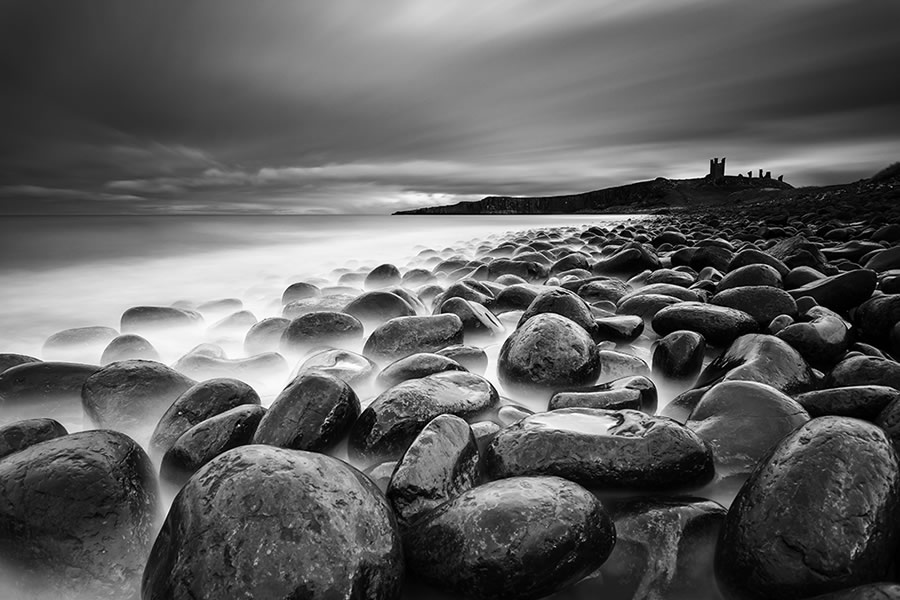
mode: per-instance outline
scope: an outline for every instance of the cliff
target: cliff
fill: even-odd
[[[773,179],[747,178],[728,176],[714,181],[709,178],[674,180],[662,178],[576,194],[540,197],[490,196],[478,201],[460,202],[452,205],[429,207],[397,212],[393,214],[547,214],[648,212],[659,208],[704,205],[727,201],[732,194],[742,195],[751,190],[774,189],[778,190],[793,189],[790,185]]]

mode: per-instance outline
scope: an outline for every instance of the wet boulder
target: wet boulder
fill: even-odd
[[[493,479],[521,475],[553,475],[567,478],[591,487],[610,489],[647,489],[654,490],[704,484],[714,476],[713,458],[709,447],[693,432],[672,420],[654,417],[632,410],[613,411],[584,408],[567,408],[531,415],[500,431],[489,446],[483,460],[486,471]]]
[[[293,302],[310,298],[315,298],[321,296],[321,291],[319,287],[313,284],[306,282],[297,282],[288,286],[283,293],[281,302],[282,306],[286,305]]]
[[[480,475],[478,463],[479,453],[475,437],[468,423],[459,417],[444,414],[437,417],[426,425],[412,443],[396,466],[386,490],[386,495],[393,508],[402,529],[414,524],[417,520],[444,503],[475,487],[478,483]]]
[[[629,343],[637,339],[644,332],[644,322],[641,317],[634,315],[615,315],[617,316],[604,317],[595,319],[593,333],[594,338],[596,342],[609,341],[617,343]]]
[[[178,397],[194,385],[195,381],[160,363],[141,360],[130,360],[113,363],[104,367],[86,379],[81,393],[83,410],[86,417],[93,426],[103,429],[113,429],[130,435],[140,442],[148,440],[153,427]]]
[[[467,370],[453,359],[433,353],[417,353],[395,361],[383,369],[376,378],[376,382],[384,389],[392,387],[406,380],[416,379],[444,371],[462,371]]]
[[[307,313],[292,320],[283,332],[280,341],[280,346],[283,350],[297,353],[320,346],[328,346],[345,347],[357,345],[363,339],[363,324],[354,316],[340,312],[323,312]]]
[[[464,345],[454,345],[442,349],[435,352],[435,354],[449,358],[455,361],[471,372],[484,376],[487,367],[488,359],[484,350],[476,346]]]
[[[853,323],[860,336],[863,340],[874,344],[880,348],[886,349],[890,347],[890,333],[892,329],[900,320],[900,294],[884,294],[875,296],[861,304],[855,312]]]
[[[387,363],[419,352],[434,352],[445,347],[463,343],[463,323],[455,314],[441,314],[443,315],[399,317],[386,322],[371,333],[364,345],[363,354],[376,362]]]
[[[266,444],[278,447],[316,452],[328,452],[343,439],[355,421],[360,411],[359,401],[353,389],[344,381],[322,372],[311,371],[302,374],[292,381],[276,398],[257,427],[253,440],[254,444]]]
[[[626,295],[632,291],[632,287],[620,280],[615,278],[605,278],[595,279],[577,285],[574,290],[582,298],[587,302],[592,303],[603,301],[608,301],[616,304]]]
[[[648,322],[652,320],[656,314],[665,308],[671,306],[681,303],[682,301],[675,297],[666,295],[656,294],[638,294],[622,299],[616,306],[616,313],[620,315],[633,315],[638,316]]]
[[[818,304],[838,312],[842,312],[859,305],[870,297],[875,290],[877,282],[877,276],[874,271],[866,269],[857,269],[812,281],[800,287],[788,291],[795,299],[807,296],[814,298]]]
[[[0,426],[0,460],[6,456],[38,443],[67,435],[68,433],[63,425],[52,419],[40,418],[18,421],[5,426]]]
[[[52,335],[44,342],[41,353],[44,360],[87,362],[94,363],[107,345],[119,334],[114,328],[99,326],[90,326],[63,330]]]
[[[454,296],[443,301],[435,314],[456,314],[461,320],[463,325],[464,337],[467,342],[486,342],[502,336],[505,332],[505,328],[489,310],[479,303]]]
[[[682,302],[659,310],[653,318],[651,324],[654,330],[661,336],[680,330],[694,331],[702,335],[708,344],[716,346],[727,346],[741,336],[758,331],[758,325],[754,317],[742,311],[731,308],[696,302]]]
[[[842,358],[852,343],[852,338],[848,325],[841,317],[829,310],[821,307],[813,307],[804,315],[809,321],[790,324],[777,332],[776,336],[785,341],[798,351],[811,366],[822,369],[829,369]]]
[[[106,365],[116,361],[138,359],[160,361],[159,353],[151,343],[143,337],[136,334],[123,334],[112,339],[102,352],[100,363],[102,365]]]
[[[279,317],[270,317],[261,320],[252,326],[247,332],[244,338],[244,351],[249,355],[253,355],[265,352],[276,351],[280,348],[280,341],[284,331],[290,323],[290,319]]]
[[[139,333],[145,331],[151,331],[163,329],[172,329],[196,327],[203,324],[203,318],[198,312],[184,308],[153,306],[139,306],[127,309],[122,315],[120,328],[123,333]]]
[[[574,583],[600,566],[610,553],[615,543],[615,530],[606,510],[594,496],[577,484],[555,477],[515,477],[479,486],[444,504],[425,517],[403,536],[408,569],[412,575],[439,587],[474,599],[540,598]]]
[[[489,381],[477,375],[463,371],[448,371],[417,379],[409,380],[396,385],[382,393],[364,410],[351,429],[348,452],[351,459],[368,464],[381,460],[398,458],[427,424],[440,414],[453,414],[469,421],[476,420],[497,407],[499,403],[499,396]]]
[[[597,587],[598,597],[621,598],[671,598],[703,600],[719,600],[714,577],[713,561],[716,542],[727,511],[718,503],[701,498],[683,497],[676,498],[653,497],[629,500],[615,506],[611,511],[616,531],[616,544],[611,555],[601,568],[602,585]]]
[[[110,431],[85,431],[37,443],[0,460],[0,561],[14,568],[14,581],[8,582],[24,596],[42,591],[48,597],[129,598],[137,593],[142,570],[153,540],[159,506],[156,480],[149,457],[134,441],[121,433]]]
[[[898,544],[898,532],[895,523],[900,481],[897,455],[885,433],[875,425],[851,418],[828,416],[812,420],[782,440],[741,489],[730,508],[717,546],[715,566],[719,587],[727,598],[804,598],[861,584],[886,580],[890,575]]]
[[[619,410],[628,409],[639,410],[652,415],[657,408],[658,396],[656,386],[648,377],[637,375],[620,378],[598,385],[559,391],[551,396],[547,410],[579,407],[612,410]]]
[[[695,380],[702,368],[706,347],[705,341],[702,335],[696,332],[684,330],[678,330],[670,333],[657,341],[653,348],[652,363],[652,372],[655,376],[674,381],[691,381]]]
[[[748,264],[727,273],[716,285],[716,291],[719,292],[738,287],[755,286],[768,286],[778,288],[783,288],[782,276],[776,268],[766,264]]]
[[[800,394],[795,398],[807,411],[813,417],[831,415],[853,417],[870,421],[874,421],[888,405],[900,398],[900,392],[896,388],[882,385],[856,385],[844,387],[816,390]]]
[[[828,375],[826,383],[830,387],[844,387],[860,385],[883,385],[900,389],[900,364],[893,360],[876,356],[857,355],[847,357],[836,365]]]
[[[760,329],[764,329],[776,316],[783,315],[796,316],[798,312],[797,303],[789,294],[780,288],[765,286],[744,286],[730,288],[720,292],[711,298],[710,303],[717,306],[723,306],[745,312],[754,318]]]
[[[382,264],[370,271],[366,276],[364,282],[364,286],[367,290],[376,289],[400,285],[402,281],[402,277],[398,268],[392,264]]]
[[[193,474],[220,454],[237,447],[250,444],[260,421],[267,410],[258,404],[244,404],[217,414],[193,426],[177,438],[163,455],[160,467],[160,476],[164,481],[179,487],[183,486]]]
[[[377,367],[371,360],[357,353],[338,349],[329,349],[314,354],[301,363],[291,377],[292,381],[296,376],[308,371],[317,371],[331,375],[345,382],[354,388],[365,386],[375,374]]]
[[[175,499],[152,550],[143,576],[142,599],[153,600],[176,598],[212,599],[229,598],[399,598],[404,569],[400,540],[391,510],[379,489],[360,472],[336,459],[320,454],[256,445],[239,447],[222,454],[200,469],[187,483]]]
[[[10,423],[22,419],[47,417],[56,419],[66,426],[80,426],[82,416],[81,399],[81,389],[86,380],[100,368],[94,365],[60,362],[44,362],[39,361],[23,363],[12,367],[0,373],[0,424]]]
[[[282,312],[282,317],[291,320],[310,313],[321,312],[342,312],[347,305],[357,296],[356,292],[352,293],[337,293],[329,294],[314,298],[308,298],[291,302],[283,307]]]
[[[229,378],[219,378],[207,380],[192,386],[179,396],[175,400],[168,408],[158,422],[150,438],[149,447],[152,456],[162,456],[184,432],[201,422],[215,415],[245,404],[260,405],[260,398],[254,389],[242,381]]]
[[[288,364],[282,355],[276,352],[267,352],[253,356],[236,359],[214,356],[201,352],[192,352],[177,361],[173,366],[175,370],[196,380],[203,380],[217,378],[238,378],[254,385],[262,385],[269,379],[284,377],[288,370]]]
[[[388,291],[369,291],[358,296],[343,309],[344,313],[351,315],[357,319],[366,327],[374,327],[396,317],[413,316],[417,313],[409,303],[398,295]]]
[[[14,353],[0,353],[0,374],[11,368],[24,364],[34,363],[38,363],[42,362],[41,359],[26,355]]]
[[[563,316],[572,321],[592,335],[595,328],[594,317],[584,300],[574,293],[562,288],[551,288],[538,295],[526,309],[521,316],[517,327],[521,328],[528,320],[537,315],[550,313]]]
[[[503,344],[498,359],[498,377],[505,388],[525,392],[550,392],[566,387],[589,385],[595,382],[601,371],[599,352],[589,333],[573,321],[554,313],[542,313],[531,318],[510,335]]]
[[[688,419],[686,426],[708,443],[712,450],[718,476],[722,478],[747,476],[770,450],[787,435],[811,419],[804,408],[789,396],[763,383],[744,381],[725,381],[714,386],[704,394]]]
[[[599,358],[602,366],[602,373],[599,379],[599,383],[603,383],[627,377],[636,376],[648,376],[651,374],[649,365],[642,359],[629,353],[612,350],[603,349],[598,351]]]

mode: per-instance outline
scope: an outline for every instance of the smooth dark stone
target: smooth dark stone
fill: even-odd
[[[718,478],[746,477],[777,443],[798,427],[809,421],[810,417],[804,408],[789,396],[766,384],[748,381],[725,381],[712,387],[702,397],[687,420],[686,426],[712,447]]]
[[[890,576],[898,544],[898,531],[895,526],[897,503],[900,498],[900,477],[896,453],[885,433],[876,426],[857,419],[829,416],[814,419],[783,439],[741,489],[730,508],[717,547],[715,566],[720,589],[727,598],[741,599],[750,598],[784,599],[803,598],[860,584],[885,580]]]
[[[106,346],[102,353],[100,364],[104,365],[123,360],[131,360],[138,359],[159,361],[160,357],[154,346],[146,339],[136,334],[124,334],[116,337]]]
[[[745,312],[730,308],[695,302],[682,302],[662,309],[653,318],[651,324],[654,330],[661,336],[680,330],[694,331],[702,335],[708,344],[716,346],[727,346],[743,335],[757,331],[758,325],[755,319]]]
[[[495,316],[480,303],[461,298],[455,297],[443,301],[435,314],[456,314],[463,322],[464,337],[467,342],[487,342],[493,339],[501,337],[505,334],[505,329]]]
[[[658,269],[650,274],[646,279],[646,284],[650,285],[659,283],[664,284],[670,284],[686,288],[693,284],[696,280],[696,273],[672,269]]]
[[[63,330],[54,334],[47,338],[42,347],[41,353],[44,360],[75,361],[95,362],[102,351],[119,333],[113,328],[100,326],[90,326]]]
[[[253,356],[237,359],[220,358],[201,353],[192,352],[178,360],[173,366],[175,370],[194,379],[199,380],[227,377],[232,377],[247,381],[254,384],[266,379],[284,376],[288,370],[287,362],[282,355],[276,352],[268,352]]]
[[[774,267],[764,264],[751,264],[736,269],[726,274],[723,278],[716,286],[716,291],[719,292],[738,287],[753,286],[768,286],[783,289],[782,275]]]
[[[591,261],[590,257],[580,253],[573,253],[567,255],[553,263],[550,267],[549,275],[559,275],[567,271],[575,269],[590,270],[591,266]]]
[[[879,272],[900,268],[900,246],[895,246],[876,253],[867,260],[864,265],[865,268]]]
[[[639,598],[719,600],[714,577],[713,562],[716,542],[727,511],[719,504],[710,500],[688,497],[673,498],[653,497],[626,501],[612,509],[616,533],[616,544],[609,558],[600,569],[603,584],[597,587],[598,598]]]
[[[201,469],[188,482],[175,499],[151,553],[143,576],[142,596],[143,600],[249,598],[369,598],[383,600],[399,598],[403,577],[403,557],[396,525],[390,507],[377,487],[359,471],[336,459],[320,454],[256,445],[238,447],[220,455]]]
[[[713,456],[704,442],[687,428],[669,419],[653,417],[634,410],[611,411],[585,408],[568,408],[532,415],[500,431],[488,448],[483,460],[486,471],[493,479],[521,475],[556,475],[593,487],[609,489],[660,489],[704,484],[714,476]]]
[[[439,308],[446,302],[452,298],[457,298],[479,303],[480,305],[488,306],[493,302],[495,294],[482,282],[467,279],[453,283],[437,298],[435,299],[434,306]]]
[[[711,362],[701,373],[695,386],[698,388],[710,386],[721,381],[735,380],[754,381],[767,384],[789,395],[809,391],[813,385],[813,377],[808,365],[799,353],[784,341],[774,336],[763,334],[750,334],[740,337],[722,354]]]
[[[283,306],[295,301],[318,297],[322,294],[319,287],[313,284],[305,282],[297,282],[288,286],[283,293],[281,303]]]
[[[606,301],[617,303],[626,295],[632,291],[630,286],[618,279],[610,278],[602,278],[580,283],[574,288],[579,297],[590,303]]]
[[[402,277],[398,268],[392,264],[382,264],[370,271],[366,276],[364,282],[365,289],[376,289],[400,285],[402,281]]]
[[[615,316],[599,318],[594,320],[594,324],[593,333],[595,341],[612,341],[618,343],[629,343],[637,339],[644,332],[644,322],[641,317],[634,315],[619,315]]]
[[[656,387],[651,380],[643,376],[630,376],[594,386],[561,391],[556,393],[550,398],[548,410],[579,407],[612,410],[628,409],[639,410],[652,415],[656,410],[658,398]]]
[[[179,487],[183,486],[193,474],[220,454],[237,447],[250,444],[259,423],[266,411],[262,406],[254,404],[244,404],[220,413],[200,422],[189,429],[176,439],[163,456],[160,468],[160,478]]]
[[[156,424],[177,398],[198,382],[158,362],[139,360],[130,360],[113,363],[102,368],[85,380],[81,395],[84,414],[91,424],[100,429],[113,429],[130,435],[140,442],[148,440],[151,426]]]
[[[696,332],[684,330],[679,330],[668,334],[655,343],[652,358],[652,372],[655,376],[674,381],[693,381],[701,371],[706,349],[705,341],[702,335]]]
[[[827,380],[828,387],[844,387],[860,385],[883,385],[900,389],[900,364],[890,359],[861,355],[847,358],[838,363],[829,374]]]
[[[779,274],[782,278],[786,277],[790,270],[782,261],[763,251],[753,248],[746,248],[736,253],[727,267],[727,271],[731,272],[742,267],[750,265],[761,264],[773,267]]]
[[[365,343],[363,354],[377,362],[386,363],[417,353],[426,352],[434,352],[446,347],[463,343],[463,323],[455,314],[442,314],[444,315],[399,317],[385,323],[372,332]]]
[[[370,464],[379,460],[398,458],[426,425],[434,418],[442,414],[453,414],[469,421],[478,420],[483,415],[499,405],[499,396],[489,381],[477,375],[463,371],[448,371],[401,383],[383,392],[363,411],[351,430],[348,452],[352,459]]]
[[[522,314],[517,327],[521,328],[528,320],[537,315],[550,313],[563,316],[577,324],[590,334],[593,334],[595,326],[594,317],[584,300],[574,293],[562,288],[551,288],[538,295]]]
[[[667,230],[653,237],[651,243],[654,247],[658,247],[663,244],[670,244],[674,246],[687,244],[687,239],[685,235],[677,231]]]
[[[435,354],[453,359],[469,371],[479,375],[484,375],[488,362],[487,356],[484,350],[476,346],[458,345],[454,345],[442,349],[435,352]]]
[[[122,315],[120,328],[122,333],[129,333],[162,329],[193,327],[203,324],[203,317],[193,310],[170,307],[152,306],[140,306],[127,309]]]
[[[677,285],[661,283],[647,285],[636,290],[623,297],[619,302],[619,305],[636,296],[653,295],[671,296],[683,301],[692,302],[696,302],[700,300],[699,294],[687,288]]]
[[[501,348],[498,360],[498,377],[504,388],[524,392],[548,392],[565,387],[589,385],[595,382],[601,371],[599,353],[589,333],[574,322],[554,313],[542,313],[531,318],[508,337]]]
[[[524,284],[514,284],[508,286],[499,292],[491,306],[491,310],[496,314],[518,310],[524,310],[528,308],[535,298],[548,288],[542,285]]]
[[[0,374],[11,368],[24,364],[34,363],[38,363],[42,362],[41,359],[31,356],[13,353],[0,353]]]
[[[788,293],[781,289],[769,286],[746,286],[727,289],[718,293],[710,300],[711,304],[722,306],[742,311],[752,316],[760,328],[764,329],[776,317],[782,315],[796,316],[798,312],[797,303]]]
[[[831,415],[853,417],[870,421],[874,421],[889,404],[900,398],[900,391],[892,387],[880,385],[858,385],[854,386],[816,390],[797,395],[795,399],[803,406],[812,417]]]
[[[159,420],[149,442],[150,453],[155,457],[163,455],[184,432],[203,421],[215,415],[245,404],[260,405],[260,398],[254,389],[242,381],[229,378],[219,378],[207,380],[192,386],[174,400]]]
[[[417,313],[409,303],[398,295],[387,291],[370,291],[359,296],[352,301],[344,308],[343,312],[353,316],[366,326],[371,327],[379,325],[395,317],[413,316]]]
[[[100,368],[99,366],[74,363],[37,361],[23,363],[5,370],[0,375],[0,424],[9,423],[22,419],[47,417],[56,419],[65,424],[79,423],[81,419],[81,392],[84,382]]]
[[[68,433],[64,426],[52,419],[42,418],[24,420],[0,427],[0,459],[38,443],[67,435]]]
[[[638,376],[649,376],[651,373],[649,365],[643,360],[637,357],[627,353],[614,350],[601,349],[598,353],[600,362],[602,366],[602,371],[599,380],[603,383],[627,377]]]
[[[868,299],[875,290],[877,282],[877,276],[874,271],[863,269],[857,269],[813,281],[801,287],[789,290],[790,295],[796,299],[807,295],[813,298],[821,305],[836,311],[841,312],[857,306]]]
[[[265,444],[285,448],[315,452],[327,452],[335,447],[346,435],[360,413],[360,403],[353,389],[345,382],[333,376],[317,371],[310,371],[300,375],[286,386],[273,402],[257,427],[253,440],[253,444]]]
[[[138,590],[141,573],[153,540],[159,507],[156,478],[149,457],[131,438],[114,431],[86,431],[37,443],[0,460],[0,558],[14,578],[5,582],[22,593],[13,597],[67,597],[120,599],[134,597]]]
[[[488,279],[495,280],[502,275],[516,275],[530,282],[544,281],[550,272],[548,266],[535,261],[510,260],[501,258],[493,261],[488,264]]]
[[[305,372],[316,371],[328,374],[344,381],[349,385],[354,388],[363,386],[374,376],[377,368],[374,362],[359,354],[345,350],[329,349],[314,354],[301,363],[292,377],[292,379]]]
[[[823,279],[827,276],[812,267],[800,266],[790,270],[790,271],[784,278],[784,285],[786,289],[796,289],[818,280]]]
[[[444,504],[420,521],[403,536],[407,563],[411,575],[469,598],[484,600],[516,598],[526,600],[540,598],[576,582],[600,566],[610,553],[615,542],[615,530],[607,512],[595,497],[577,484],[555,477],[515,477],[479,486]]]
[[[617,304],[616,309],[616,313],[620,315],[632,315],[639,316],[646,321],[652,320],[658,312],[667,307],[683,302],[677,298],[670,296],[655,294],[641,294],[624,299]]]
[[[478,462],[479,452],[475,437],[466,421],[453,415],[440,415],[428,423],[411,444],[394,470],[386,490],[386,495],[393,508],[401,529],[413,525],[415,521],[444,503],[475,487],[480,477]]]
[[[381,387],[386,389],[407,380],[420,378],[437,373],[447,371],[463,371],[467,370],[454,360],[434,353],[418,353],[398,360],[385,367],[379,374],[376,380]]]
[[[243,345],[245,352],[249,355],[253,355],[266,352],[277,351],[280,347],[280,341],[284,331],[290,323],[290,319],[279,317],[270,317],[261,320],[249,328],[245,336]]]
[[[608,258],[597,261],[592,266],[591,271],[597,275],[613,275],[625,277],[630,277],[647,269],[655,270],[660,267],[660,262],[657,256],[649,249],[638,243],[630,243]]]
[[[768,249],[769,254],[783,261],[785,265],[792,269],[799,266],[808,266],[823,272],[827,271],[827,261],[817,246],[802,235],[796,235],[780,241]]]
[[[352,315],[339,312],[312,312],[293,319],[283,332],[280,341],[280,348],[287,351],[299,352],[319,346],[349,346],[356,345],[363,337],[363,325],[357,318]]]
[[[890,336],[891,328],[900,321],[900,294],[888,294],[884,295],[877,295],[864,302],[857,309],[852,320],[861,340],[869,342],[882,349],[888,349],[890,345]]]
[[[788,343],[799,352],[810,365],[816,368],[827,369],[836,364],[846,353],[852,341],[852,337],[848,326],[842,318],[829,310],[821,307],[814,307],[805,314],[812,319],[808,322],[794,323],[780,330],[776,336]]]
[[[342,312],[344,308],[357,296],[345,293],[339,293],[335,294],[330,294],[315,298],[309,298],[302,300],[294,301],[284,306],[281,313],[283,317],[291,320],[307,314],[318,312]]]

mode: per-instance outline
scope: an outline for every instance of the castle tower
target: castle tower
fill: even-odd
[[[715,181],[724,177],[725,175],[725,158],[721,158],[721,163],[719,158],[710,159],[710,169],[708,177]]]

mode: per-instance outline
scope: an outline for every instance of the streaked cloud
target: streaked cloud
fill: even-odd
[[[655,177],[703,175],[708,157],[726,155],[734,171],[766,168],[801,186],[866,176],[900,156],[900,88],[893,84],[893,67],[900,58],[900,5],[892,0],[832,0],[750,3],[686,0],[597,1],[353,0],[245,3],[236,0],[55,2],[46,0],[0,1],[0,112],[5,136],[0,137],[0,185],[78,191],[64,212],[111,210],[132,211],[298,211],[384,212],[420,203],[503,194],[568,193]],[[40,196],[1,196],[0,212],[41,209]],[[56,195],[46,210],[58,210],[64,198]]]

